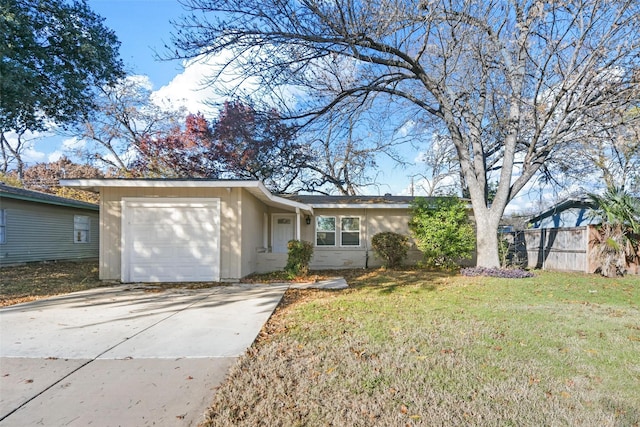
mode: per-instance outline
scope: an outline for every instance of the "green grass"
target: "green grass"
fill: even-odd
[[[260,341],[239,362],[224,385],[217,392],[209,416],[209,425],[381,425],[528,425],[634,426],[640,421],[640,278],[604,279],[597,276],[545,273],[526,279],[467,278],[416,270],[353,272],[347,277],[352,289],[338,292],[314,292],[288,291],[287,304],[273,316]]]

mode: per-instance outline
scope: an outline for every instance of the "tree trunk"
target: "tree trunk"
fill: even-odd
[[[501,215],[497,215],[489,209],[474,209],[474,213],[476,224],[476,237],[477,257],[476,266],[488,268],[500,268],[500,263],[498,237],[498,228]]]
[[[7,140],[3,132],[2,136],[3,154],[5,166],[8,170],[8,156],[4,149],[6,148],[17,163],[17,172],[19,181],[22,183],[24,178],[24,163],[21,156],[21,152],[23,148],[23,144],[22,137],[24,131],[20,132],[17,132],[17,142],[15,148],[10,145]]]
[[[0,132],[0,152],[2,156],[2,167],[0,170],[1,174],[2,173],[7,175],[9,162],[8,153],[6,152],[5,143],[6,140],[3,132]]]

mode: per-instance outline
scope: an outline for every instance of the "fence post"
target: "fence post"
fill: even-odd
[[[585,228],[585,242],[586,246],[585,251],[585,260],[584,271],[585,273],[589,273],[590,256],[591,256],[589,249],[590,235],[590,227],[588,224]]]

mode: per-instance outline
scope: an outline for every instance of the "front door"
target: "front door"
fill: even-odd
[[[277,253],[287,253],[288,250],[287,245],[290,240],[294,239],[295,233],[295,215],[287,214],[274,214],[272,218],[272,252]]]

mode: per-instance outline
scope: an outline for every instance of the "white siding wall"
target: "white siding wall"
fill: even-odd
[[[259,251],[263,250],[264,226],[265,214],[268,210],[266,206],[245,190],[241,190],[241,213],[242,211],[241,224],[242,233],[241,237],[241,255],[242,259],[241,266],[241,270],[238,277],[243,277],[252,273],[256,272],[258,260],[257,259]]]
[[[371,238],[379,232],[390,231],[409,236],[408,222],[410,217],[408,209],[316,209],[314,211],[315,216],[335,216],[337,221],[336,246],[316,246],[315,229],[315,217],[310,225],[305,224],[304,215],[301,216],[301,239],[314,243],[314,254],[310,265],[311,269],[331,269],[377,267],[381,265],[381,261],[376,257],[371,247]],[[341,217],[360,217],[360,247],[340,247],[340,221]],[[267,253],[259,255],[259,259],[257,271],[261,273],[282,269],[286,263],[286,254],[278,254]],[[422,258],[422,253],[412,246],[407,259],[407,264],[414,264]]]

